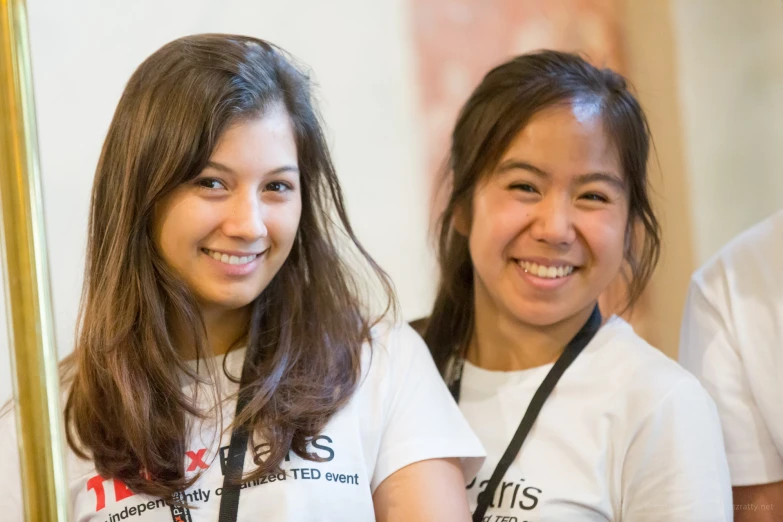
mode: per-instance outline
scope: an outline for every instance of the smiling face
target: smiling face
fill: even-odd
[[[583,104],[575,103],[551,107],[536,114],[511,143],[493,172],[486,175],[476,188],[469,220],[457,221],[457,229],[468,236],[470,253],[474,269],[476,313],[486,317],[498,314],[517,322],[536,327],[547,327],[575,318],[585,321],[597,299],[619,272],[623,262],[628,215],[628,196],[616,147],[607,137],[599,111]]]
[[[205,169],[195,178],[178,187],[156,206],[153,230],[155,243],[164,260],[188,286],[204,311],[228,311],[241,309],[251,303],[268,285],[288,257],[295,240],[301,213],[301,194],[296,145],[289,116],[283,109],[277,108],[258,118],[240,121],[227,129],[219,141]]]

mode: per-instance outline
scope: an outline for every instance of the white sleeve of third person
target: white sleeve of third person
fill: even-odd
[[[632,435],[623,466],[622,522],[650,522],[673,521],[704,522],[731,522],[733,518],[732,495],[728,469],[718,417],[713,401],[696,380],[689,376],[680,380],[669,390],[652,411],[647,414],[639,428]]]
[[[783,462],[751,390],[746,367],[740,354],[730,324],[727,320],[727,297],[715,294],[720,292],[721,288],[711,289],[701,284],[698,278],[694,278],[689,291],[681,332],[679,358],[682,365],[699,379],[716,403],[721,421],[732,482],[736,486],[770,483],[783,480]],[[754,348],[763,350],[763,345]]]

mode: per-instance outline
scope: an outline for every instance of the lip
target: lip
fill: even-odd
[[[202,250],[200,252],[212,266],[222,274],[231,277],[240,277],[249,275],[256,270],[266,256],[268,249],[256,254],[258,255],[249,263],[233,265],[224,263],[213,258]],[[217,250],[212,250],[221,254],[234,255],[238,257],[252,255],[255,253]]]
[[[222,254],[230,255],[229,256],[233,255],[239,257],[254,255],[259,255],[259,256],[265,252],[265,250],[261,251],[250,251],[246,252],[240,251],[235,251],[218,249],[205,247],[201,248]]]
[[[526,271],[517,261],[513,261],[514,268],[522,279],[531,286],[536,289],[549,291],[558,289],[568,284],[578,271],[578,268],[575,266],[574,271],[569,275],[556,278],[543,278]],[[547,266],[574,266],[567,263],[551,264]],[[523,261],[537,262],[526,257]],[[545,260],[541,260],[538,264],[545,264]]]
[[[534,263],[538,265],[557,267],[573,266],[575,269],[580,267],[579,264],[570,262],[566,260],[550,259],[539,257],[525,257],[523,258],[512,258],[517,262],[525,262]]]

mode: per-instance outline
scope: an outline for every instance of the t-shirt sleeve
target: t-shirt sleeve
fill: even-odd
[[[21,483],[21,475],[19,465],[19,451],[17,442],[15,418],[13,408],[3,406],[0,410],[0,468],[2,472],[0,476],[0,511],[2,520],[10,522],[20,522],[24,519],[23,514]]]
[[[473,479],[484,459],[485,453],[480,442],[467,423],[438,372],[423,340],[407,324],[392,329],[382,349],[388,351],[388,368],[386,376],[389,380],[389,391],[387,398],[385,423],[371,485],[373,492],[387,477],[407,465],[424,460],[440,458],[460,458],[467,480]]]
[[[681,333],[679,358],[682,365],[696,376],[715,401],[721,421],[732,482],[736,486],[770,483],[783,480],[783,462],[752,392],[745,365],[732,334],[724,311],[728,307],[718,297],[708,295],[699,280],[695,279],[691,284],[685,311]]]
[[[622,520],[626,522],[659,522],[664,520],[698,522],[729,522],[733,520],[731,488],[717,411],[711,398],[695,379],[686,377],[676,383],[643,420],[631,438],[623,465],[622,482]]]

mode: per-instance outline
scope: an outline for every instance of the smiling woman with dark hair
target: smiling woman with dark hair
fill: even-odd
[[[449,177],[451,192],[442,220],[439,239],[440,287],[424,336],[461,409],[487,448],[488,458],[477,479],[467,483],[475,520],[613,521],[617,522],[728,521],[733,518],[726,461],[715,405],[693,377],[637,335],[620,317],[601,318],[597,299],[620,274],[628,281],[629,307],[641,295],[659,257],[659,226],[650,204],[647,174],[650,138],[645,115],[621,76],[608,69],[598,69],[576,55],[549,50],[516,57],[489,72],[463,107],[452,135]]]
[[[198,35],[175,40],[154,53],[133,74],[119,103],[104,144],[93,187],[81,321],[74,352],[65,363],[65,418],[69,444],[68,485],[75,520],[147,520],[241,521],[466,521],[469,517],[462,470],[474,475],[484,451],[452,401],[421,339],[410,328],[389,323],[382,314],[372,315],[359,297],[363,289],[337,251],[352,245],[375,273],[393,311],[395,303],[389,279],[360,246],[347,219],[340,187],[311,97],[309,81],[279,49],[259,39],[229,35]],[[0,480],[2,520],[22,520],[18,477],[6,472]],[[0,419],[0,461],[11,462],[16,452],[13,414]]]

